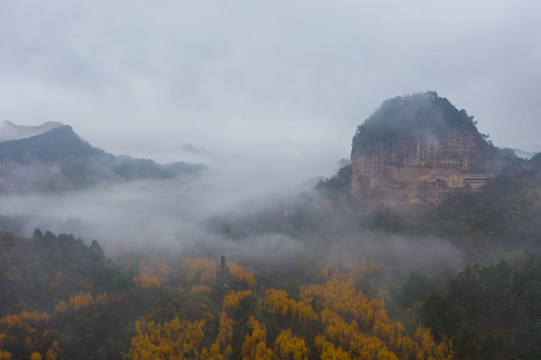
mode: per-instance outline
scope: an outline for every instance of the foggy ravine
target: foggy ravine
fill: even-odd
[[[314,186],[316,176],[322,173],[332,174],[336,169],[337,160],[328,158],[322,155],[311,160],[304,154],[296,154],[295,149],[261,147],[245,157],[219,156],[210,161],[210,168],[194,179],[166,180],[148,180],[125,182],[113,185],[103,184],[80,191],[63,192],[55,194],[34,193],[27,195],[13,195],[0,197],[0,215],[31,215],[43,218],[39,223],[29,224],[23,235],[31,235],[34,227],[41,227],[56,232],[73,232],[85,238],[98,238],[108,247],[125,239],[135,243],[150,243],[158,246],[167,244],[172,238],[199,236],[195,224],[251,199],[261,197],[280,198]],[[174,154],[163,154],[157,156],[163,164],[177,159]]]
[[[51,194],[14,195],[3,197],[0,203],[0,214],[27,216],[22,236],[31,236],[34,229],[49,230],[56,234],[65,233],[80,237],[87,243],[96,238],[110,256],[115,256],[126,250],[133,251],[150,249],[162,252],[179,254],[186,249],[216,258],[223,254],[253,267],[293,263],[298,256],[326,261],[352,261],[361,256],[395,262],[397,270],[406,272],[434,268],[458,268],[464,264],[459,250],[445,240],[407,237],[376,232],[337,218],[333,220],[336,224],[323,238],[314,241],[303,234],[299,236],[257,228],[258,216],[266,216],[266,212],[276,213],[282,207],[295,203],[302,192],[313,198],[315,212],[321,211],[321,199],[313,188],[316,181],[305,176],[314,172],[307,163],[301,165],[299,160],[280,161],[279,157],[267,155],[255,162],[244,159],[221,163],[221,168],[213,168],[190,180],[161,180],[139,181],[93,187],[86,190]],[[246,235],[233,238],[209,226],[209,220],[224,217],[238,223],[237,227],[247,226],[245,222],[256,222],[255,229],[240,230]]]

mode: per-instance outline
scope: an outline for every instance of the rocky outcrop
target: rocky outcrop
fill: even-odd
[[[368,119],[359,127],[354,137],[351,156],[352,176],[352,195],[359,200],[374,200],[389,205],[408,204],[426,206],[435,206],[443,199],[453,196],[461,192],[477,190],[499,171],[498,151],[477,131],[473,118],[468,116],[464,110],[458,110],[445,99],[438,97],[436,93],[430,92],[388,100]]]

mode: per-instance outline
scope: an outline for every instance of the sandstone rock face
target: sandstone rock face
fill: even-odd
[[[390,206],[407,204],[425,206],[435,206],[443,199],[454,196],[460,192],[477,190],[485,184],[489,178],[495,175],[499,169],[498,152],[478,132],[472,118],[463,110],[459,111],[444,98],[439,98],[436,93],[431,92],[388,100],[368,119],[358,129],[353,141],[351,157],[352,175],[352,195],[360,201],[374,200]]]

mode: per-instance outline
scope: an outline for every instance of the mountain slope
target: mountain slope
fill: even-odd
[[[180,162],[168,165],[161,165],[151,160],[145,159],[135,159],[128,156],[114,156],[81,140],[70,126],[62,125],[44,133],[18,140],[0,142],[0,194],[21,193],[39,191],[58,191],[78,189],[104,182],[111,183],[143,179],[165,179],[194,174],[202,170],[204,166]]]
[[[64,124],[57,122],[48,121],[41,125],[37,126],[25,126],[17,125],[9,121],[4,121],[0,126],[0,141],[17,140],[41,134],[51,130],[57,127],[63,126]]]
[[[72,156],[80,158],[84,157],[101,156],[106,155],[104,151],[94,148],[88,143],[81,141],[70,126],[64,125],[41,134],[17,140],[6,141],[0,143],[0,161],[3,163],[10,163],[25,165],[35,162],[39,162],[45,164],[51,164],[65,159]]]

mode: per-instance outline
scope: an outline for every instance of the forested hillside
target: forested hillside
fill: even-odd
[[[38,192],[60,192],[72,190],[79,190],[101,184],[109,184],[146,179],[167,179],[189,177],[199,173],[206,167],[200,164],[177,162],[166,165],[162,165],[148,159],[137,159],[127,156],[115,156],[95,147],[80,139],[69,125],[61,125],[43,133],[25,138],[0,142],[0,195],[37,193]]]
[[[0,346],[2,358],[85,359],[110,358],[157,359],[278,359],[293,358],[298,359],[375,357],[384,359],[450,358],[453,349],[449,342],[435,342],[430,331],[421,325],[409,333],[401,324],[390,319],[382,300],[370,299],[354,283],[384,266],[367,260],[309,269],[318,272],[317,279],[286,291],[288,279],[269,274],[259,276],[224,258],[181,257],[177,259],[160,259],[142,255],[126,256],[116,264],[107,259],[96,240],[89,246],[71,236],[43,234],[37,229],[32,239],[25,239],[2,233],[0,240],[2,298],[0,312]],[[272,283],[261,283],[259,279],[275,279]]]

